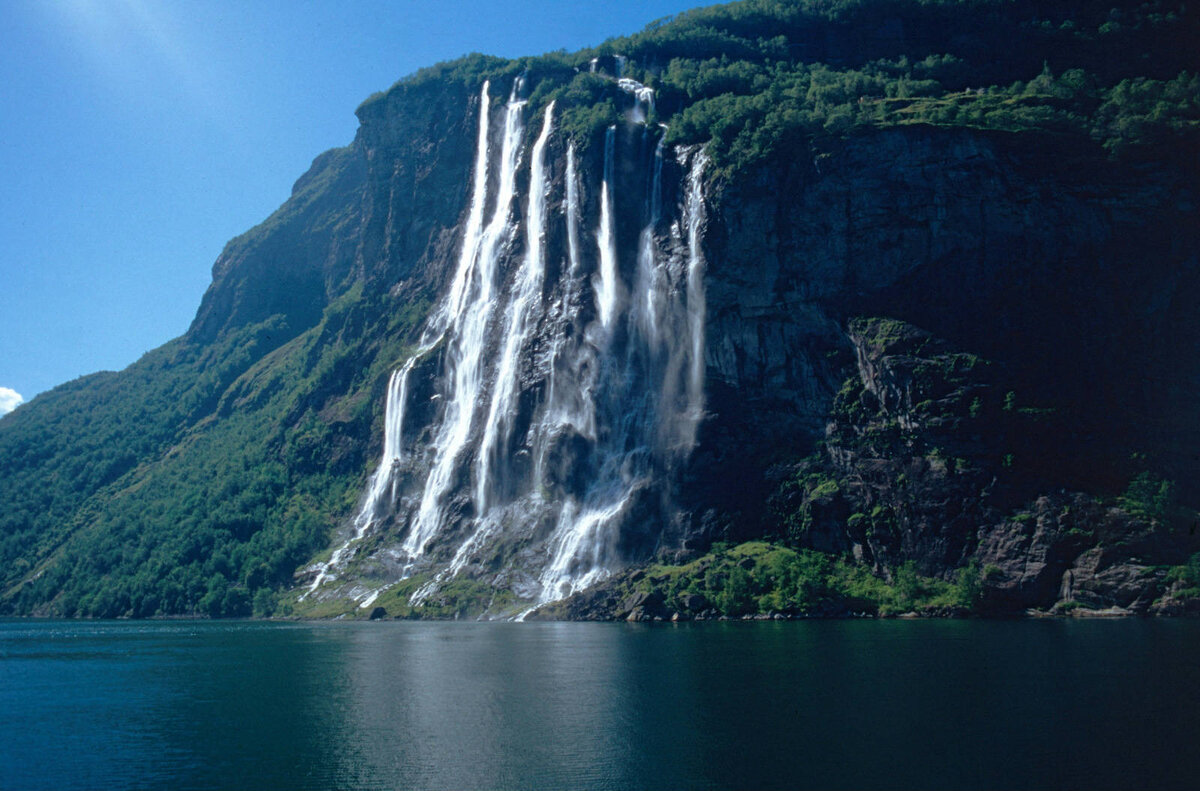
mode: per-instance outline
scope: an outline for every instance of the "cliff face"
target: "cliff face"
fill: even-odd
[[[1182,561],[1196,546],[1187,534],[1113,550],[1100,535],[1145,535],[1150,525],[1085,499],[1072,516],[1090,527],[1073,531],[1051,512],[1047,495],[1071,514],[1066,490],[1115,495],[1148,457],[1178,485],[1181,499],[1196,498],[1198,423],[1185,404],[1200,371],[1190,350],[1199,338],[1191,306],[1200,295],[1195,174],[1161,162],[1114,166],[1099,154],[1058,139],[910,127],[854,137],[835,150],[789,160],[728,188],[707,243],[710,262],[708,368],[713,415],[703,430],[692,501],[719,538],[748,538],[757,524],[824,551],[850,552],[887,570],[912,560],[924,574],[945,575],[973,559],[996,570],[988,581],[996,608],[1044,607],[1079,596],[1064,579],[1096,579],[1095,558],[1111,569],[1135,557],[1137,569]],[[1146,607],[1164,588],[1148,570],[1133,593],[1095,593],[1088,603]],[[795,470],[824,473],[805,489],[778,487]],[[839,482],[837,495],[812,494],[824,480]],[[796,468],[786,458],[813,453]],[[727,478],[719,470],[754,470]]]
[[[676,546],[685,531],[673,493],[694,442],[703,402],[704,262],[699,252],[704,224],[704,154],[696,147],[666,148],[662,128],[647,123],[650,90],[610,74],[595,77],[620,91],[621,120],[603,130],[603,143],[586,152],[555,129],[563,120],[552,101],[536,109],[529,97],[534,84],[519,73],[506,85],[485,81],[477,97],[467,100],[473,119],[474,156],[462,182],[469,185],[455,228],[402,276],[393,293],[408,293],[427,284],[437,297],[410,354],[388,382],[382,451],[359,509],[331,557],[304,570],[302,602],[350,600],[363,608],[382,601],[393,608],[437,601],[464,584],[472,597],[487,593],[489,613],[507,616],[586,586],[628,563],[647,560],[658,546]],[[371,123],[389,130],[409,105],[386,98],[372,104],[362,140],[373,168],[385,173],[395,152],[371,139]],[[400,249],[404,234],[388,227],[380,250]]]
[[[852,135],[833,145],[794,150],[709,192],[702,246],[705,262],[705,413],[695,447],[670,490],[675,516],[660,512],[647,492],[630,501],[629,522],[613,531],[623,562],[646,561],[649,548],[680,558],[717,541],[781,535],[801,546],[854,556],[885,577],[909,562],[925,575],[951,577],[968,563],[988,568],[986,605],[1002,611],[1086,599],[1088,605],[1146,608],[1167,589],[1158,565],[1184,563],[1195,543],[1147,517],[1104,506],[1152,458],[1155,470],[1178,482],[1177,497],[1194,499],[1196,421],[1187,414],[1185,396],[1200,379],[1200,366],[1187,354],[1198,329],[1187,306],[1199,295],[1195,173],[1153,160],[1115,165],[1100,148],[1051,135],[952,130],[915,126]],[[604,164],[594,156],[580,177],[578,207],[567,210],[563,144],[552,142],[547,182],[553,220],[544,233],[546,258],[565,270],[571,257],[563,212],[578,211],[589,232],[580,259],[596,272]],[[378,257],[381,272],[434,293],[452,278],[455,257],[462,248],[462,216],[421,237],[421,252]],[[373,193],[397,204],[384,212],[377,196],[370,217],[401,217],[412,181],[399,181],[408,152],[390,152],[388,136],[407,106],[394,102],[363,125]],[[470,569],[453,571],[485,587],[513,585],[547,527],[511,532],[490,554],[477,548]],[[533,351],[559,345],[563,325],[547,319],[523,341],[533,362],[521,375],[516,425],[536,424],[554,363]],[[388,579],[409,574],[387,560],[416,518],[400,506],[366,551],[372,561],[338,590],[361,598]],[[614,173],[613,189],[634,192],[647,181],[646,146],[633,128],[619,137],[618,150],[641,149],[642,163]],[[628,262],[637,246],[638,212],[617,207],[616,245]],[[437,413],[412,402],[409,436],[436,445]],[[445,146],[453,155],[436,157],[448,183],[468,184],[470,152]],[[502,281],[513,283],[523,249],[517,220],[513,253],[500,261]],[[432,358],[414,370],[436,400],[441,364]],[[667,203],[678,198],[684,168],[667,158]],[[376,250],[399,250],[407,233],[384,224]],[[464,490],[449,506],[458,519],[472,519],[472,499]],[[597,319],[589,296],[574,306],[579,327]],[[441,207],[447,218],[470,202],[461,189]],[[1134,548],[1109,546],[1114,535],[1148,537]],[[547,288],[547,302],[565,301],[566,278]],[[837,493],[813,493],[825,481],[837,482]],[[533,438],[510,451],[537,453]],[[428,476],[433,460],[404,475]],[[471,131],[453,115],[460,139]],[[1131,578],[1113,587],[1103,575]],[[533,190],[520,174],[517,192]]]
[[[318,323],[325,308],[357,282],[381,291],[416,278],[424,291],[436,291],[463,204],[471,161],[470,103],[467,91],[454,84],[427,83],[414,88],[400,87],[388,93],[384,100],[360,107],[360,128],[353,145],[321,154],[294,186],[291,198],[265,222],[230,242],[213,266],[213,279],[187,337],[205,344],[228,332],[282,314],[296,334]]]
[[[213,278],[187,336],[198,343],[213,343],[220,335],[282,315],[296,333],[317,323],[326,304],[345,287],[354,266],[357,230],[362,220],[362,183],[365,173],[363,158],[354,147],[329,151],[316,158],[309,171],[294,184],[292,197],[264,223],[229,242],[213,266]]]
[[[777,399],[786,405],[777,419],[791,419],[806,435],[819,438],[844,371],[832,353],[850,353],[844,322],[855,315],[881,315],[908,321],[964,349],[1005,364],[1008,383],[1027,404],[1065,410],[1091,429],[1080,437],[1079,464],[1064,458],[1063,475],[1091,476],[1089,484],[1120,479],[1111,454],[1142,444],[1168,459],[1173,478],[1194,480],[1195,420],[1163,421],[1162,416],[1186,414],[1181,396],[1195,386],[1199,370],[1186,351],[1196,327],[1188,305],[1198,289],[1195,176],[1162,163],[1119,167],[1061,140],[914,128],[853,137],[839,151],[811,160],[802,154],[748,183],[732,185],[721,199],[723,209],[708,242],[711,253],[709,360],[714,392],[729,386],[743,399]]]
[[[764,538],[837,556],[880,579],[980,577],[982,610],[1116,606],[1138,611],[1186,611],[1184,562],[1197,551],[1192,507],[1200,500],[1200,425],[1190,404],[1199,384],[1200,175],[1185,133],[1195,125],[1194,79],[1096,88],[1134,68],[1101,56],[1126,43],[1186,29],[1192,17],[1139,10],[1117,23],[1066,10],[1096,29],[1044,25],[1008,3],[992,9],[1048,53],[1057,35],[1079,46],[1063,55],[1104,63],[1099,75],[1024,73],[1041,55],[991,65],[997,86],[1019,74],[1030,86],[961,92],[969,64],[992,46],[923,20],[925,5],[828,23],[819,13],[751,3],[675,22],[600,53],[513,61],[475,57],[424,72],[363,103],[355,142],[317,158],[277,213],[226,246],[190,331],[123,372],[69,384],[0,421],[1,492],[0,603],[7,611],[89,615],[244,614],[291,606],[309,614],[387,613],[513,615],[573,591],[589,616],[618,615],[628,596],[607,597],[648,561],[687,561],[716,543]],[[804,42],[825,27],[843,37],[822,66],[805,47],[755,37],[762,26]],[[1152,74],[1170,79],[1182,56],[1159,46]],[[1061,108],[1084,109],[1113,127],[1090,126]],[[642,613],[670,599],[640,591]],[[910,50],[926,60],[870,61]]]

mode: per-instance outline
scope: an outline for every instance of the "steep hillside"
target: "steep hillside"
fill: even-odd
[[[508,61],[476,55],[421,71],[362,104],[354,143],[319,156],[277,213],[225,247],[190,331],[124,370],[69,382],[0,419],[0,599],[3,612],[94,616],[281,613],[512,614],[574,592],[555,612],[580,617],[867,609],[915,607],[957,585],[955,605],[994,611],[1082,606],[1177,612],[1195,604],[1200,423],[1189,403],[1200,382],[1200,323],[1200,79],[1194,71],[1199,12],[1188,4],[913,0],[745,2],[694,11],[584,52]],[[457,276],[486,260],[495,266],[495,300],[455,292]],[[767,537],[816,566],[755,549],[729,555],[728,544]],[[621,459],[617,500],[598,500],[604,458]],[[594,554],[562,548],[592,508]],[[459,399],[482,414],[455,439],[448,410]],[[467,348],[468,301],[482,321],[477,353]],[[617,331],[604,296],[617,277],[611,309],[630,313]],[[469,362],[480,380],[457,383]],[[797,585],[810,572],[826,587]],[[566,418],[589,413],[591,430]]]

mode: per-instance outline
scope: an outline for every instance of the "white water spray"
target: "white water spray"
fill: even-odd
[[[709,159],[702,148],[694,153],[687,180],[687,194],[684,215],[687,232],[688,264],[687,269],[687,301],[688,333],[691,343],[687,388],[687,413],[685,423],[684,441],[688,450],[693,449],[696,443],[696,430],[703,416],[704,408],[705,341],[706,301],[704,278],[706,266],[702,250],[702,235],[706,218],[704,203],[703,178]]]
[[[593,340],[577,330],[577,324],[584,307],[584,281],[579,240],[580,209],[578,177],[574,145],[569,145],[566,159],[564,212],[567,227],[568,257],[559,299],[549,312],[553,326],[549,376],[547,380],[545,405],[539,418],[534,421],[532,429],[533,480],[544,484],[552,477],[548,465],[549,455],[557,442],[568,436],[581,437],[591,445],[596,438],[595,394],[598,350]]]
[[[559,181],[553,176],[553,105],[547,107],[529,158],[529,193],[521,213],[516,184],[523,150],[523,86],[517,81],[504,108],[502,135],[490,132],[488,85],[483,86],[470,204],[462,229],[462,246],[448,290],[428,321],[416,353],[389,379],[383,457],[371,480],[350,539],[320,571],[311,591],[329,582],[362,538],[388,524],[403,541],[372,556],[394,571],[389,582],[357,596],[364,606],[408,574],[430,574],[409,601],[423,602],[455,575],[467,573],[513,591],[526,602],[547,602],[588,587],[620,567],[631,545],[643,558],[673,514],[670,488],[694,443],[703,408],[704,368],[703,152],[681,148],[675,159],[688,170],[678,206],[664,206],[662,133],[650,159],[651,128],[642,127],[640,147],[618,146],[618,127],[606,129],[602,174],[590,205],[584,203],[574,147],[567,143]],[[434,367],[435,404],[419,412],[433,422],[410,433],[433,438],[425,448],[406,453],[402,441],[411,378]],[[636,250],[620,251],[617,231],[618,205],[623,218],[644,211]],[[643,121],[653,110],[653,91],[622,76],[620,86],[635,96],[634,120]],[[596,247],[582,245],[581,222],[595,229]],[[565,238],[565,255],[547,247],[548,240]],[[565,233],[554,230],[554,221],[565,222]]]
[[[467,244],[458,269],[470,271],[464,298],[457,313],[449,317],[451,328],[446,358],[450,391],[444,394],[445,412],[441,428],[434,442],[435,464],[426,482],[419,509],[402,547],[410,557],[419,557],[425,550],[426,544],[443,526],[444,512],[441,505],[452,484],[459,458],[470,436],[475,410],[484,386],[487,333],[494,310],[498,260],[503,245],[514,232],[512,206],[515,195],[515,176],[519,160],[524,101],[519,98],[520,79],[514,85],[506,112],[496,204],[490,221],[483,230],[472,260],[466,260]]]
[[[606,130],[604,161],[600,203],[600,223],[597,238],[599,249],[599,271],[595,279],[596,305],[601,325],[606,331],[611,329],[618,307],[621,291],[618,272],[613,203],[614,155],[616,127],[612,126]]]
[[[474,260],[477,256],[487,184],[489,97],[490,82],[485,80],[480,93],[480,118],[477,135],[477,150],[470,207],[464,231],[464,245],[459,264],[445,304],[432,315],[423,334],[419,349],[402,367],[391,375],[386,396],[384,446],[381,460],[370,482],[367,495],[354,519],[352,535],[332,553],[330,560],[321,565],[306,595],[332,579],[355,545],[363,539],[390,508],[395,498],[394,492],[396,469],[403,455],[402,432],[408,392],[408,379],[415,364],[440,342],[445,333],[447,318],[460,312]]]
[[[634,107],[630,119],[633,123],[646,123],[655,108],[655,94],[654,90],[633,79],[621,77],[617,80],[619,89],[635,97]]]
[[[501,350],[483,435],[475,466],[476,485],[475,500],[477,519],[475,531],[460,547],[449,567],[451,576],[459,571],[475,549],[496,526],[495,520],[487,519],[489,507],[497,498],[498,480],[509,457],[504,451],[510,440],[516,411],[515,402],[518,395],[518,377],[522,349],[540,313],[545,272],[544,249],[546,196],[548,191],[545,162],[545,149],[552,129],[553,101],[546,109],[541,132],[534,146],[531,161],[530,190],[526,226],[526,252],[513,284],[505,322],[505,337]]]

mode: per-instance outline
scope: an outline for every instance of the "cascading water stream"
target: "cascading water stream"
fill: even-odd
[[[521,354],[542,307],[542,292],[545,275],[544,249],[546,196],[549,188],[545,164],[545,150],[552,129],[553,105],[552,101],[546,109],[541,132],[534,146],[531,159],[530,190],[526,222],[526,252],[515,278],[504,324],[505,331],[483,435],[475,464],[476,487],[475,500],[477,518],[474,531],[460,546],[446,571],[451,577],[464,566],[473,550],[481,544],[498,525],[489,516],[489,507],[496,498],[497,478],[500,473],[501,454],[510,439],[518,390],[518,374]]]
[[[568,256],[560,297],[550,313],[560,331],[554,332],[546,390],[546,401],[541,419],[533,423],[533,481],[544,482],[548,479],[547,459],[554,442],[569,433],[594,443],[596,437],[595,400],[595,378],[597,367],[597,350],[593,339],[578,331],[568,331],[568,327],[575,327],[583,308],[584,290],[579,233],[580,210],[579,185],[574,146],[569,144],[566,157],[564,213],[567,226]]]
[[[574,144],[568,144],[566,163],[564,212],[567,225],[568,247],[568,259],[569,263],[568,276],[572,278],[578,277],[581,264],[580,258],[579,231],[580,210],[579,201],[579,185],[576,161],[576,153]]]
[[[639,237],[638,275],[629,315],[630,333],[623,367],[617,369],[611,356],[600,396],[608,430],[599,440],[597,450],[602,462],[597,476],[581,503],[571,498],[564,503],[552,543],[552,557],[541,576],[539,603],[550,602],[585,588],[608,575],[615,559],[614,526],[631,507],[636,492],[650,484],[650,478],[693,449],[697,425],[703,411],[703,378],[704,264],[700,244],[704,220],[702,178],[708,160],[700,149],[691,157],[682,222],[687,229],[686,269],[682,274],[685,283],[671,282],[671,274],[658,258],[654,231],[661,219],[661,173],[663,150],[661,139],[656,149],[650,187],[648,220]],[[680,404],[679,391],[686,392],[686,400]]]
[[[617,256],[613,207],[614,155],[616,127],[611,125],[606,131],[604,161],[600,203],[600,224],[598,232],[599,258],[599,269],[595,281],[596,305],[601,326],[607,331],[611,331],[620,298],[620,286],[617,268]]]
[[[334,576],[334,571],[346,560],[354,545],[363,538],[379,517],[382,510],[390,506],[391,498],[387,496],[392,491],[394,459],[399,458],[399,423],[402,419],[403,405],[406,399],[407,372],[411,369],[412,359],[404,368],[394,371],[389,379],[385,404],[385,437],[383,454],[378,467],[372,476],[364,503],[353,520],[353,530],[351,536],[333,552],[328,562],[322,565],[305,595],[312,592]]]
[[[441,335],[449,322],[457,320],[462,313],[464,303],[471,285],[471,280],[477,269],[481,245],[483,241],[483,217],[487,197],[488,165],[490,149],[489,142],[490,81],[485,81],[481,90],[480,107],[480,117],[477,134],[477,143],[472,185],[472,194],[467,222],[464,229],[463,244],[447,300],[437,312],[426,331],[426,335]]]
[[[630,121],[640,124],[646,122],[654,110],[655,95],[654,90],[631,78],[619,77],[617,81],[618,86],[621,90],[634,96],[635,102]]]
[[[683,438],[686,450],[691,451],[696,445],[696,430],[703,416],[704,408],[705,339],[706,299],[704,282],[705,264],[701,247],[705,218],[703,188],[703,175],[709,159],[703,149],[696,149],[688,172],[685,211],[688,257],[686,294],[687,298],[688,333],[691,343],[687,388],[687,413]]]
[[[652,355],[658,353],[663,333],[662,322],[659,313],[668,296],[662,292],[665,287],[665,274],[658,265],[655,231],[661,216],[661,179],[664,137],[660,137],[655,149],[649,201],[649,219],[639,234],[637,275],[635,289],[636,296],[632,318],[633,329],[645,339]]]
[[[450,390],[444,394],[445,412],[440,430],[434,442],[435,463],[426,481],[420,505],[402,548],[410,557],[421,556],[427,543],[442,527],[441,503],[451,487],[458,460],[470,436],[475,410],[485,383],[485,354],[488,330],[494,310],[498,260],[502,245],[514,233],[512,206],[515,195],[515,176],[519,160],[524,101],[518,98],[521,79],[514,86],[506,111],[496,203],[492,217],[483,231],[473,261],[466,260],[467,247],[460,265],[470,267],[469,282],[457,313],[449,317],[451,324],[446,360]]]
[[[651,402],[655,376],[643,352],[657,332],[657,313],[663,293],[653,284],[655,277],[654,228],[660,217],[662,144],[660,139],[653,166],[649,202],[649,220],[639,236],[638,271],[629,315],[630,333],[623,367],[610,355],[602,371],[602,409],[607,430],[597,441],[598,473],[580,502],[570,498],[563,505],[553,539],[551,560],[540,577],[540,602],[553,601],[590,585],[607,575],[615,560],[616,541],[612,526],[629,507],[634,491],[645,483],[650,471],[650,449],[644,435],[656,422]],[[602,272],[605,249],[611,250],[615,277],[616,244],[604,244],[616,235],[603,199],[614,199],[602,189],[600,248]],[[606,145],[604,186],[608,186],[613,167],[611,149]],[[612,317],[600,312],[600,318],[609,341]]]
[[[545,202],[548,189],[545,164],[545,149],[552,127],[553,102],[547,107],[541,132],[534,146],[531,161],[530,190],[526,228],[526,253],[515,280],[506,316],[504,340],[476,467],[476,511],[480,516],[486,513],[495,486],[499,463],[498,452],[510,439],[513,422],[521,350],[542,306],[542,290],[545,277],[544,247],[545,225]]]
[[[368,607],[382,591],[413,574],[427,575],[408,600],[414,605],[426,600],[455,575],[482,576],[515,592],[517,602],[546,603],[582,589],[608,576],[626,560],[628,529],[648,548],[655,539],[637,536],[673,519],[671,488],[695,440],[704,405],[703,171],[708,161],[700,149],[678,149],[675,160],[686,167],[686,181],[673,215],[663,218],[664,134],[650,152],[651,128],[643,127],[640,146],[618,146],[618,127],[607,128],[597,196],[590,204],[596,247],[581,245],[585,209],[574,145],[565,145],[565,166],[553,178],[554,103],[547,106],[529,157],[529,192],[524,212],[518,211],[517,176],[523,156],[523,80],[516,80],[503,111],[503,132],[491,133],[489,85],[482,88],[472,189],[456,268],[444,298],[430,315],[416,351],[388,381],[383,454],[346,541],[318,571],[309,593],[332,581],[365,536],[391,524],[400,544],[374,550],[375,587],[355,586],[350,594]],[[411,380],[417,373],[434,376],[415,392],[434,395],[429,407],[415,412],[431,422],[410,431],[433,439],[406,453],[402,439]],[[617,206],[645,210],[636,249],[619,250]],[[617,60],[619,86],[636,97],[631,119],[642,123],[653,109],[653,91],[623,76],[624,61]],[[565,238],[565,255],[547,246],[550,238]],[[552,223],[561,215],[566,234],[553,234]]]
[[[395,498],[394,487],[397,464],[403,455],[402,434],[405,407],[407,403],[408,379],[416,363],[441,341],[445,334],[447,319],[460,311],[478,249],[484,206],[487,195],[487,175],[490,96],[490,81],[484,81],[480,94],[480,118],[477,134],[477,149],[470,207],[464,231],[464,243],[459,264],[446,301],[431,317],[422,335],[421,345],[415,354],[390,377],[385,404],[384,450],[379,465],[372,476],[367,495],[353,521],[353,535],[333,552],[329,561],[321,566],[307,593],[311,593],[332,577],[355,544],[361,540],[392,505]]]

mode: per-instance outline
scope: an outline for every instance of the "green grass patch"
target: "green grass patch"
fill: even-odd
[[[809,550],[798,550],[765,541],[752,541],[732,546],[717,543],[708,554],[679,565],[651,564],[630,587],[631,591],[661,594],[667,608],[685,613],[698,594],[714,613],[733,617],[777,612],[804,615],[834,615],[863,612],[887,616],[910,611],[971,610],[978,602],[980,573],[975,565],[960,570],[955,582],[919,575],[910,563],[892,573],[890,580],[873,575],[870,569],[849,559]]]

